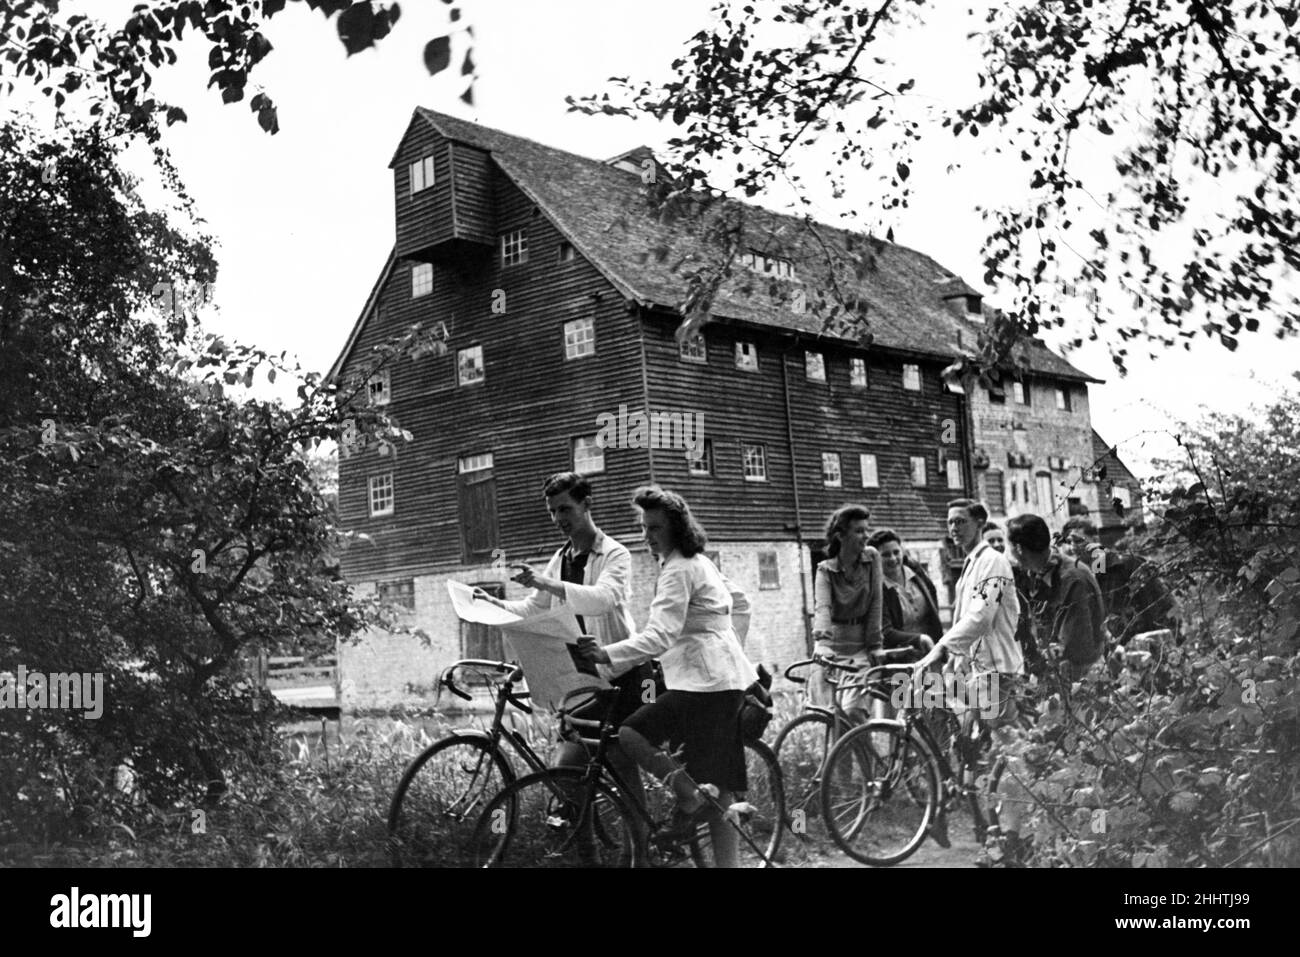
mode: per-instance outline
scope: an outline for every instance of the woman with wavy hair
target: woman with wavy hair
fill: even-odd
[[[828,518],[825,533],[828,557],[817,566],[814,593],[815,612],[813,627],[814,653],[856,665],[869,666],[871,654],[882,647],[883,572],[880,554],[868,544],[870,511],[862,504],[845,504]],[[847,712],[860,711],[859,717],[866,717],[869,710],[869,697],[863,686],[851,684],[842,692],[841,705]],[[815,703],[830,705],[832,692],[821,669],[817,669],[809,690]]]
[[[661,566],[646,628],[622,640],[602,647],[584,638],[580,643],[581,653],[590,660],[622,669],[659,657],[667,691],[631,715],[619,729],[619,745],[643,768],[666,783],[679,801],[670,830],[675,834],[690,834],[701,819],[709,822],[716,866],[726,867],[738,864],[738,833],[710,811],[719,804],[726,808],[733,795],[748,788],[739,717],[745,689],[758,679],[756,671],[744,654],[732,623],[733,592],[703,551],[708,537],[681,496],[652,485],[639,487],[633,495],[645,539]],[[683,760],[680,764],[671,754],[681,747]]]

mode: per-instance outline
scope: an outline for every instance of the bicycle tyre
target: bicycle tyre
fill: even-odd
[[[834,720],[831,716],[816,712],[809,712],[797,716],[782,727],[775,740],[773,750],[780,768],[786,790],[786,805],[785,824],[794,834],[806,834],[807,821],[820,812],[820,791],[821,771],[834,734]],[[795,813],[802,813],[802,820],[796,822]]]
[[[584,868],[635,867],[641,857],[635,817],[622,798],[605,780],[593,779],[587,769],[557,767],[528,774],[514,781],[488,802],[478,820],[471,844],[475,866],[487,868],[526,867],[580,867]]]
[[[837,845],[854,860],[873,866],[890,866],[910,857],[922,844],[938,809],[939,779],[935,761],[923,739],[913,731],[905,735],[903,723],[889,719],[872,719],[844,735],[832,748],[825,763],[821,788],[823,823]]]
[[[487,734],[480,732],[461,732],[436,741],[410,762],[403,773],[393,797],[388,814],[388,844],[393,867],[472,867],[466,852],[482,809],[490,799],[516,779],[513,767]]]

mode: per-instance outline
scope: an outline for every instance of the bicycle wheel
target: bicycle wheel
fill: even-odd
[[[820,788],[822,768],[827,754],[835,738],[835,718],[820,712],[809,712],[796,717],[781,729],[773,747],[781,773],[786,799],[785,824],[797,835],[807,834],[808,821],[820,815]],[[841,721],[840,735],[849,729]]]
[[[904,725],[894,720],[873,719],[843,736],[830,751],[826,761],[821,788],[823,821],[837,845],[854,859],[875,866],[893,865],[909,857],[921,845],[938,806],[939,784],[936,769],[923,740],[915,732],[904,734]]]
[[[733,803],[745,802],[754,809],[740,816],[736,824],[741,833],[739,843],[739,866],[744,867],[767,867],[772,865],[780,847],[785,816],[784,790],[781,770],[771,749],[761,741],[746,741],[744,745],[748,788],[744,795],[733,797]],[[711,832],[707,826],[701,826],[690,846],[691,856],[697,867],[711,866],[713,862]]]
[[[507,760],[486,735],[466,734],[440,739],[415,758],[405,770],[390,805],[388,824],[390,854],[394,867],[472,867],[469,855],[470,841],[480,815],[487,802],[516,778]]]
[[[472,841],[474,863],[481,867],[599,867],[634,867],[638,861],[638,850],[633,813],[621,798],[605,781],[592,778],[587,770],[574,768],[554,768],[522,776],[488,802],[477,822]]]

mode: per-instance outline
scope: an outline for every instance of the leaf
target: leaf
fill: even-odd
[[[910,167],[904,162],[898,162],[896,167],[899,178],[904,181],[907,180],[910,174]]]
[[[461,68],[461,75],[467,75],[472,74],[474,70],[474,64],[472,58],[472,50],[467,50]]]
[[[358,0],[340,14],[337,26],[339,36],[349,57],[372,46],[375,23],[374,11],[369,0]]]
[[[474,104],[473,91],[473,84],[471,83],[461,95],[460,99],[468,105],[473,106]]]
[[[432,40],[425,46],[423,55],[426,68],[431,75],[436,75],[446,69],[450,63],[450,38],[446,36],[440,36]]]

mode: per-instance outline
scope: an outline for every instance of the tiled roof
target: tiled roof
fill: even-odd
[[[682,298],[686,282],[673,266],[703,254],[706,242],[685,225],[668,226],[657,220],[647,206],[640,175],[595,160],[419,107],[416,112],[446,138],[487,151],[504,172],[550,216],[571,241],[622,293],[644,305],[674,309]],[[949,359],[975,346],[979,325],[958,318],[942,297],[976,293],[963,280],[924,254],[901,245],[850,234],[833,226],[815,225],[820,241],[809,233],[800,219],[745,204],[746,217],[756,236],[778,235],[798,273],[801,256],[826,256],[826,249],[838,261],[849,261],[849,242],[874,248],[875,266],[856,285],[856,291],[869,305],[868,319],[878,347]],[[713,306],[712,317],[853,342],[855,335],[821,333],[822,321],[811,312],[793,313],[789,299],[777,300],[768,295],[769,279],[754,274],[750,291],[740,288],[751,276],[742,265],[720,289]],[[1096,381],[1036,341],[1019,347],[1031,370],[1075,381]],[[799,283],[779,282],[782,293],[791,296]],[[640,147],[614,159],[641,155]],[[651,255],[656,246],[666,250],[666,256]],[[816,298],[811,290],[805,291],[809,304]],[[761,253],[762,240],[753,244]]]

